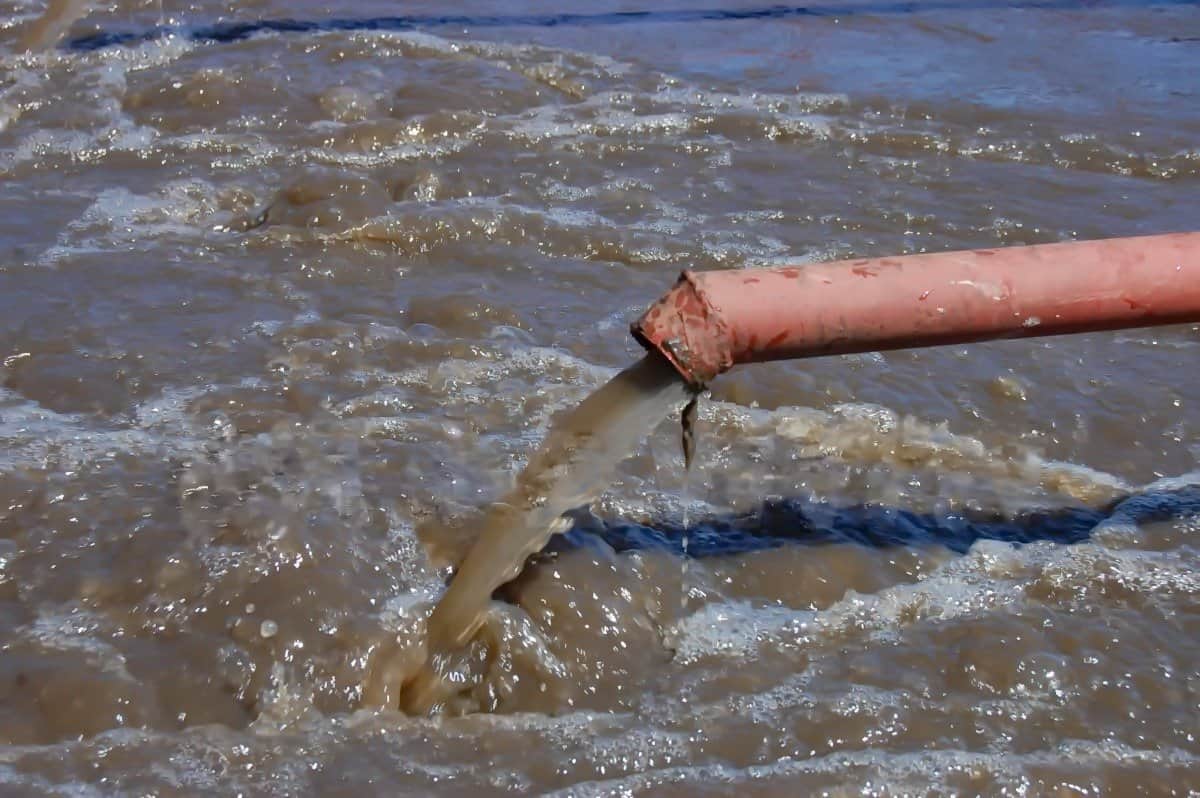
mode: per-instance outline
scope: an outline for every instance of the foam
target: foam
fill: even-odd
[[[921,795],[951,775],[973,776],[984,773],[995,780],[999,795],[1028,795],[1037,787],[1028,773],[1029,767],[1062,765],[1074,769],[1092,770],[1117,762],[1135,762],[1160,766],[1192,766],[1197,758],[1176,748],[1165,751],[1138,749],[1118,743],[1095,743],[1072,740],[1051,751],[1019,754],[1004,752],[979,752],[949,749],[915,752],[844,751],[803,760],[785,757],[773,763],[739,768],[722,765],[685,766],[659,769],[611,780],[587,782],[552,792],[546,795],[580,798],[636,794],[669,785],[692,784],[703,787],[719,784],[726,788],[760,786],[779,780],[811,775],[835,777],[828,783],[842,786],[848,794],[876,796]]]
[[[37,258],[40,266],[52,266],[81,253],[126,250],[155,241],[155,247],[164,238],[191,240],[202,239],[207,233],[205,222],[218,212],[215,203],[216,187],[207,181],[198,179],[170,181],[151,195],[136,194],[123,187],[108,188],[100,192],[79,218],[69,223],[58,238],[58,242]]]

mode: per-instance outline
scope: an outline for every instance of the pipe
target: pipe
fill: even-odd
[[[632,334],[642,345],[665,356],[691,386],[698,389],[734,365],[745,363],[1183,323],[1200,322],[1200,232],[928,254],[757,269],[683,273],[675,286],[632,325]]]

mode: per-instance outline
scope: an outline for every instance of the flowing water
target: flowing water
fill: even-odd
[[[687,395],[642,364],[647,405],[585,405],[604,441],[547,438],[583,401],[643,356],[626,327],[686,269],[730,268],[1196,229],[1200,182],[1200,10],[1189,2],[829,2],[810,5],[487,2],[393,4],[77,2],[0,1],[0,795],[421,795],[1188,794],[1200,789],[1200,476],[1200,331],[1192,326],[742,367],[716,381],[699,409],[699,455],[686,473],[676,416]],[[507,514],[540,519],[485,565],[477,593],[433,628],[478,630],[455,656],[437,659],[436,714],[412,713],[432,610],[475,540],[487,540]],[[516,578],[491,591],[574,503],[568,525]],[[559,494],[529,508],[531,464]]]
[[[656,354],[649,354],[634,366],[623,371],[581,403],[550,430],[540,448],[517,477],[517,486],[470,525],[477,539],[455,573],[453,582],[434,608],[427,622],[426,644],[432,663],[414,676],[399,704],[415,715],[438,707],[459,683],[448,673],[450,659],[473,638],[484,621],[488,601],[496,589],[517,577],[528,558],[542,549],[552,534],[567,531],[572,524],[565,514],[596,499],[618,465],[659,425],[670,410],[688,399],[689,387],[668,362]],[[695,404],[694,398],[683,410],[684,429],[690,431]],[[690,465],[691,448],[685,448],[685,462]]]
[[[688,531],[691,519],[689,511],[689,507],[692,496],[691,474],[696,452],[696,426],[698,417],[700,394],[691,397],[681,412],[681,446],[684,465],[684,479],[682,487],[682,493],[685,503],[682,516],[681,551],[681,611],[687,612],[688,594],[687,575],[690,551]]]

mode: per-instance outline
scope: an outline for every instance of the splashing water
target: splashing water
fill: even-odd
[[[400,704],[410,714],[427,714],[448,696],[448,686],[443,678],[454,652],[469,642],[482,624],[490,596],[500,586],[516,577],[529,556],[540,550],[552,534],[563,532],[570,526],[563,514],[596,498],[614,468],[681,402],[689,398],[689,388],[671,366],[657,354],[651,354],[616,376],[558,422],[518,478],[516,487],[502,500],[490,505],[481,523],[480,535],[428,620],[428,662],[404,690]]]
[[[681,413],[681,439],[685,470],[683,490],[685,500],[682,521],[683,530],[681,543],[682,547],[680,597],[681,614],[686,614],[688,599],[688,588],[687,583],[690,509],[692,473],[692,466],[695,456],[696,439],[695,437],[698,414],[699,392],[692,397]]]

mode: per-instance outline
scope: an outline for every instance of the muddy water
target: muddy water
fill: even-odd
[[[426,619],[466,549],[481,533],[480,511],[510,493],[554,421],[640,357],[625,325],[686,268],[736,267],[1193,229],[1200,192],[1200,22],[1194,3],[830,3],[790,12],[712,5],[360,4],[337,11],[338,25],[212,26],[246,19],[321,23],[325,6],[264,0],[234,7],[118,2],[56,5],[69,17],[64,44],[26,54],[25,43],[52,35],[35,29],[42,5],[8,2],[0,16],[0,793],[43,794],[1184,794],[1199,787],[1200,660],[1196,532],[1200,331],[1188,327],[744,368],[722,378],[700,409],[697,457],[686,485],[677,422],[663,423],[617,469],[602,495],[488,605],[482,628],[455,665],[445,713],[416,719],[397,710],[398,690],[425,643]],[[679,554],[689,544],[685,604]]]
[[[470,524],[476,539],[456,570],[453,581],[430,613],[427,624],[425,661],[403,686],[398,701],[385,700],[386,705],[397,704],[413,715],[437,712],[461,688],[459,679],[454,678],[452,662],[485,622],[488,602],[495,590],[518,577],[529,557],[541,551],[552,536],[571,529],[570,511],[589,505],[606,485],[613,471],[662,421],[674,407],[686,401],[680,420],[690,434],[696,400],[684,381],[666,360],[653,352],[597,390],[552,426],[540,447],[518,476],[515,488]],[[685,447],[685,469],[690,465],[691,449]],[[414,651],[403,655],[406,662],[413,661]]]

